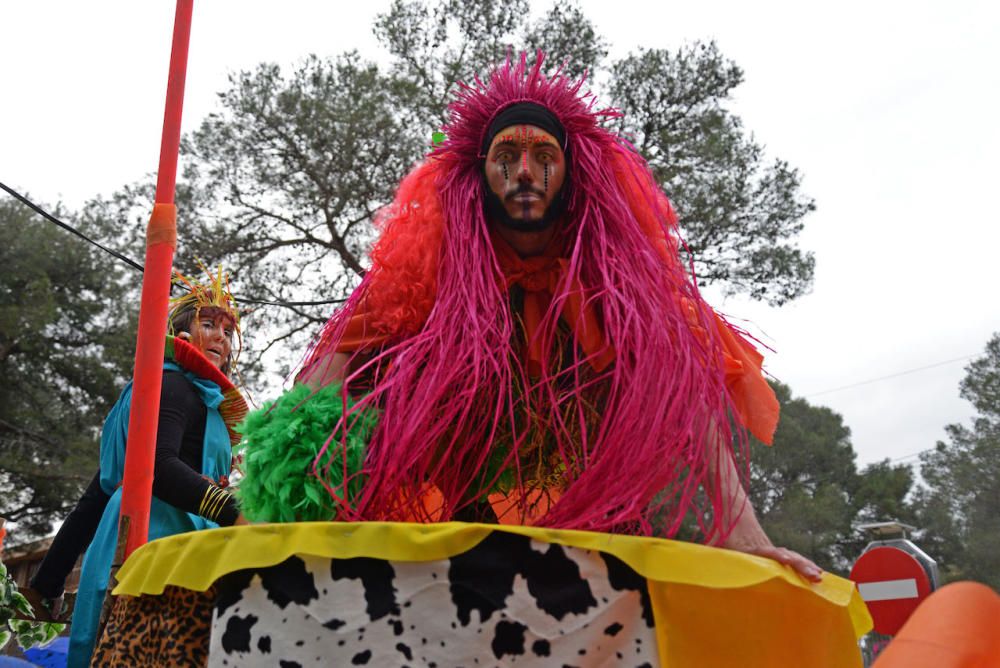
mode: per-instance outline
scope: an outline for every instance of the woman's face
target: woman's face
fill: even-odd
[[[190,341],[217,367],[222,368],[229,358],[232,346],[233,324],[231,316],[217,309],[202,309],[195,320],[191,324]]]

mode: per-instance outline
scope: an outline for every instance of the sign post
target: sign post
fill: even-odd
[[[914,531],[913,527],[896,522],[880,522],[857,527],[861,530],[874,534],[875,540],[869,543],[852,568],[850,578],[857,584],[860,595],[865,602],[874,621],[874,632],[864,639],[863,653],[867,666],[899,631],[923,600],[940,586],[937,563],[906,537],[907,531]]]
[[[885,635],[894,636],[917,607],[932,591],[930,578],[918,560],[899,547],[879,546],[865,552],[857,561],[851,571],[850,579],[857,583],[859,591],[873,618],[875,632]]]

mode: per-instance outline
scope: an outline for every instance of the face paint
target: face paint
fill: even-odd
[[[522,174],[528,172],[528,132],[526,126],[521,126],[521,152]],[[523,212],[522,217],[526,220],[530,218],[531,208],[531,203],[527,200],[522,200],[522,206]],[[519,175],[519,179],[524,178]]]
[[[562,193],[566,182],[562,149],[550,134],[538,128],[521,123],[497,133],[488,152],[490,168],[485,171],[486,200],[485,206],[488,217],[498,224],[520,232],[536,232],[548,228],[564,213],[566,206]],[[520,155],[512,155],[520,150]]]
[[[528,171],[528,151],[527,153],[528,139],[527,128],[522,125],[521,132],[521,145],[522,171]]]

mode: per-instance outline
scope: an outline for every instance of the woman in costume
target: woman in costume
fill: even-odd
[[[181,277],[190,293],[173,301],[163,371],[149,527],[149,540],[189,531],[245,523],[233,494],[226,489],[232,465],[232,446],[239,440],[233,428],[246,414],[246,403],[229,378],[235,359],[233,347],[240,337],[238,309],[221,271],[205,286]],[[116,546],[132,385],[128,383],[105,421],[101,437],[101,465],[97,480],[100,493],[108,497],[94,537],[85,556],[72,620],[69,666],[89,666]],[[98,498],[97,489],[89,489],[83,500]]]

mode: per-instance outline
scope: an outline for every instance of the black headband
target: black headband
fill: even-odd
[[[538,127],[552,135],[558,140],[559,146],[565,150],[565,141],[566,135],[564,127],[555,115],[548,109],[538,104],[531,102],[523,102],[514,104],[504,109],[495,117],[484,136],[481,151],[482,155],[486,155],[495,136],[504,128],[514,125],[530,125]]]

